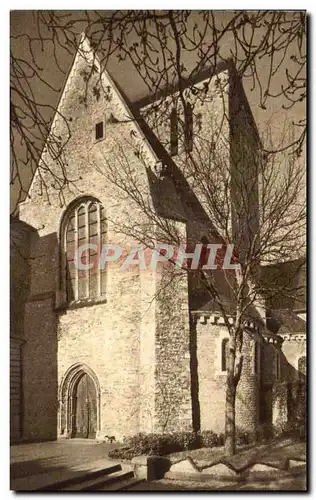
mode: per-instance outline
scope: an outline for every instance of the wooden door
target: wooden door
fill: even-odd
[[[90,376],[88,374],[84,374],[80,379],[76,387],[74,404],[75,410],[75,415],[74,424],[75,428],[73,434],[74,437],[87,438],[96,438],[97,418],[97,408],[96,393],[94,383]]]

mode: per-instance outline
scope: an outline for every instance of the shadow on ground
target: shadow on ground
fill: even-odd
[[[63,441],[55,441],[15,445],[12,445],[10,451],[10,477],[11,489],[15,490],[20,489],[19,485],[28,483],[22,479],[30,478],[30,484],[36,484],[35,476],[39,478],[37,483],[41,483],[41,475],[51,476],[56,481],[61,480],[73,472],[77,473],[84,472],[92,468],[96,464],[103,461],[112,462],[108,455],[108,451],[113,448],[116,444],[104,443],[96,443],[95,441],[81,440],[67,440]]]

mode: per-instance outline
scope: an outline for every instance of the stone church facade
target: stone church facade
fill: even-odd
[[[19,219],[14,219],[14,234],[24,234],[17,244],[29,257],[22,274],[17,247],[11,249],[12,284],[20,276],[19,290],[11,289],[11,296],[16,299],[11,307],[12,315],[19,318],[19,324],[12,323],[11,340],[12,358],[11,381],[21,396],[11,406],[14,423],[11,439],[48,439],[81,437],[103,439],[113,435],[116,440],[138,433],[212,429],[217,432],[224,432],[225,379],[226,371],[225,351],[228,335],[222,316],[206,301],[197,300],[194,287],[186,275],[161,292],[165,277],[161,267],[141,269],[137,266],[122,268],[122,262],[112,262],[105,270],[79,271],[74,263],[74,251],[80,244],[93,243],[99,247],[104,243],[114,243],[125,249],[132,247],[136,237],[135,220],[139,228],[148,226],[146,215],[130,198],[122,195],[122,178],[113,178],[113,164],[116,172],[129,168],[137,177],[144,201],[157,221],[166,221],[177,230],[184,242],[211,238],[211,223],[206,214],[198,187],[186,182],[181,168],[182,142],[168,144],[172,119],[164,129],[162,122],[155,127],[149,120],[152,103],[146,102],[130,104],[108,73],[102,72],[103,95],[97,99],[93,90],[99,83],[98,63],[90,48],[87,40],[83,40],[69,73],[51,130],[55,137],[66,137],[68,132],[63,116],[70,120],[71,135],[64,150],[69,185],[61,199],[49,173],[60,174],[62,167],[58,159],[53,160],[48,140],[41,158],[46,174],[35,173],[28,198],[19,206]],[[267,328],[261,312],[254,321],[250,318],[244,341],[244,365],[237,395],[237,427],[255,434],[260,423],[287,421],[288,382],[299,380],[298,362],[305,356],[305,326],[301,318],[294,334],[286,328],[282,334]],[[240,83],[229,66],[222,66],[205,91],[210,98],[201,110],[201,135],[210,133],[208,115],[233,148],[225,115],[235,110],[234,118],[245,132],[235,140],[254,149],[257,139],[255,132],[248,133],[252,116]],[[91,89],[85,95],[85,75],[93,68]],[[152,223],[152,236],[158,238],[157,224]],[[46,196],[41,175],[45,175],[45,185],[50,187]],[[98,258],[96,252],[89,255],[92,262]]]

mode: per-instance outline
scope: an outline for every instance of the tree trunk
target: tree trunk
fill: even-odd
[[[226,392],[225,419],[225,455],[234,455],[236,452],[236,439],[235,416],[236,390],[236,385],[233,376],[227,373]]]

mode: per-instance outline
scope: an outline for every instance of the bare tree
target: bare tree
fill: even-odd
[[[215,68],[223,61],[232,60],[240,77],[252,81],[252,88],[258,95],[258,106],[264,109],[271,103],[277,102],[279,107],[290,109],[306,99],[306,12],[268,11],[132,11],[33,11],[32,29],[25,25],[22,31],[14,31],[14,15],[23,13],[13,13],[10,56],[11,70],[11,182],[17,192],[17,205],[27,194],[29,179],[37,169],[43,146],[50,132],[48,148],[51,155],[60,165],[61,174],[55,177],[54,186],[62,196],[62,191],[77,181],[69,177],[63,151],[70,138],[69,118],[63,117],[68,131],[63,137],[57,136],[50,129],[70,59],[79,48],[80,32],[85,31],[100,59],[102,68],[115,68],[119,63],[120,71],[133,71],[145,94],[160,95],[169,87],[179,86],[179,100],[184,101],[184,81],[189,81],[191,89],[195,91],[195,80],[205,68]],[[306,134],[305,120],[298,119],[295,124],[297,130],[291,141],[283,144],[282,149],[291,149],[301,154]],[[44,173],[50,168],[43,161],[39,168],[39,175],[43,174],[43,190],[47,192]],[[88,89],[92,73],[83,75]],[[95,87],[95,96],[100,95],[100,88]],[[46,64],[42,54],[48,54]],[[43,95],[48,95],[47,100],[43,100]]]
[[[37,168],[47,197],[51,188],[57,189],[62,200],[64,189],[77,180],[69,178],[63,152],[72,133],[68,118],[61,116],[68,131],[62,138],[50,130],[52,115],[58,107],[38,100],[34,88],[39,82],[58,94],[60,89],[53,86],[38,62],[38,53],[50,49],[51,62],[62,75],[65,55],[72,55],[79,49],[79,33],[84,29],[104,69],[111,69],[111,63],[128,64],[145,88],[144,93],[165,104],[156,108],[154,116],[158,124],[173,103],[168,100],[169,90],[177,89],[176,98],[184,110],[188,91],[196,96],[195,102],[202,102],[206,93],[196,83],[204,69],[208,68],[208,86],[221,62],[233,64],[240,79],[251,80],[253,89],[258,92],[258,105],[263,108],[271,102],[290,109],[306,98],[305,63],[306,15],[302,12],[266,11],[234,11],[221,15],[212,11],[144,11],[80,12],[36,11],[34,33],[12,34],[11,55],[11,160],[12,183],[19,186],[18,202],[26,195],[22,175],[25,168],[32,174]],[[224,133],[204,137],[194,136],[194,153],[179,158],[177,166],[172,161],[160,175],[168,192],[171,183],[180,190],[188,187],[200,201],[205,218],[212,221],[209,240],[222,242],[237,248],[240,267],[231,271],[222,270],[220,283],[214,279],[214,274],[200,268],[194,272],[189,265],[176,266],[172,258],[159,293],[171,282],[182,279],[184,271],[197,278],[222,314],[230,336],[226,401],[226,452],[235,453],[235,411],[236,391],[243,364],[242,349],[245,323],[259,302],[280,293],[291,295],[298,290],[261,279],[261,265],[263,261],[279,264],[296,254],[298,237],[305,225],[305,205],[301,200],[303,172],[297,158],[302,152],[306,132],[304,120],[299,120],[292,135],[284,138],[277,146],[266,140],[260,147],[244,147],[231,150]],[[141,150],[137,149],[132,139],[128,145],[118,140],[113,151],[116,163],[105,157],[106,168],[102,171],[102,162],[98,167],[120,190],[122,195],[133,202],[138,211],[126,213],[125,224],[117,229],[153,249],[156,241],[179,246],[183,243],[183,235],[176,223],[158,214],[153,204],[150,189],[146,191],[125,152],[130,146],[144,163],[147,174],[151,175]],[[47,148],[60,169],[58,177],[45,163],[38,164],[44,142],[49,137]],[[93,65],[83,76],[88,94],[90,82],[94,81],[92,90],[97,100],[103,91],[101,70],[99,84],[95,84]],[[28,44],[28,56],[20,57],[16,45],[21,39]],[[240,144],[239,129],[236,125],[234,143]],[[224,282],[229,294],[229,302],[222,288]],[[53,186],[47,186],[47,178],[53,179]],[[233,322],[231,308],[227,302],[234,305]],[[263,78],[262,65],[268,68]],[[134,118],[140,121],[149,118],[145,116]]]
[[[235,271],[233,280],[223,268],[223,274],[230,287],[232,300],[235,306],[234,323],[229,323],[229,311],[220,297],[219,291],[210,286],[210,278],[202,274],[203,283],[222,313],[230,335],[227,376],[226,405],[226,453],[235,453],[235,407],[236,389],[241,376],[243,358],[242,353],[244,325],[248,317],[254,317],[264,306],[264,302],[271,302],[276,295],[286,297],[301,297],[304,292],[301,286],[297,286],[293,280],[304,264],[304,257],[294,269],[285,286],[283,263],[301,257],[304,253],[306,213],[304,190],[305,186],[305,169],[293,154],[266,153],[263,146],[259,152],[250,147],[236,149],[231,145],[232,152],[229,164],[218,152],[215,142],[208,139],[199,141],[189,163],[196,183],[200,186],[200,192],[210,219],[225,242],[232,245],[237,249],[240,268]],[[265,280],[263,264],[273,263],[278,270],[271,281]],[[270,140],[264,142],[272,146],[271,135]]]
[[[181,262],[180,268],[176,256],[171,256],[156,294],[164,295],[168,287],[180,282],[187,273],[194,284],[198,282],[224,319],[229,335],[229,351],[227,365],[226,404],[226,439],[225,446],[227,454],[234,454],[236,450],[235,409],[237,387],[242,373],[244,332],[249,330],[249,320],[262,324],[261,313],[267,302],[276,298],[303,298],[304,291],[301,285],[297,285],[294,278],[302,269],[305,262],[303,257],[293,269],[291,277],[282,267],[283,262],[300,258],[304,253],[306,213],[304,191],[305,172],[295,155],[275,153],[266,154],[263,147],[259,152],[252,147],[235,150],[235,155],[223,155],[223,148],[233,148],[223,135],[214,134],[206,139],[196,139],[193,153],[183,159],[184,165],[179,158],[177,166],[164,169],[161,187],[166,196],[172,196],[173,192],[168,193],[169,181],[177,186],[177,191],[185,204],[189,196],[190,184],[197,193],[209,224],[208,242],[204,241],[204,265],[208,260],[211,250],[206,244],[223,243],[225,248],[234,247],[232,262],[238,264],[235,269],[228,270],[222,267],[224,255],[218,252],[215,267],[221,271],[205,269],[200,264],[198,269],[193,269],[189,260]],[[152,203],[150,187],[146,190],[138,172],[134,170],[126,153],[129,148],[135,148],[132,139],[128,145],[118,140],[113,150],[118,162],[113,162],[110,154],[100,162],[99,171],[120,190],[123,199],[129,199],[135,210],[130,209],[125,215],[123,224],[116,225],[116,230],[127,235],[147,248],[154,249],[157,242],[179,247],[184,245],[182,232],[174,221],[159,215]],[[185,245],[193,250],[195,243],[201,243],[198,233],[189,235]],[[182,174],[185,168],[188,181],[181,194],[182,187],[177,178],[177,167]],[[267,279],[264,264],[272,264],[276,267],[272,278]],[[135,153],[141,158],[150,178],[151,174],[145,159],[136,148]],[[193,284],[189,293],[195,293]],[[173,200],[169,200],[172,207]]]

